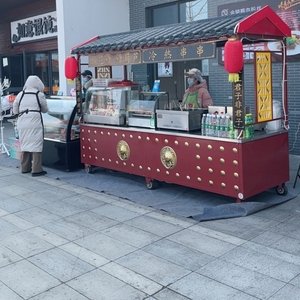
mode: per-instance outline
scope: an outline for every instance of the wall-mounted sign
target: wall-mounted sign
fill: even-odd
[[[34,40],[48,38],[57,36],[57,21],[56,12],[48,12],[50,13],[43,14],[12,22],[11,23],[11,41],[13,44],[17,43],[33,41]]]
[[[233,88],[233,125],[235,129],[244,129],[245,125],[245,116],[244,95],[243,76],[243,72],[239,72],[240,77],[240,81],[234,82],[232,86]]]

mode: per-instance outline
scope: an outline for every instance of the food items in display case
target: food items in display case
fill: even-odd
[[[126,125],[126,109],[128,104],[131,99],[138,97],[138,90],[136,89],[132,90],[131,87],[113,88],[98,88],[94,87],[89,89],[87,94],[85,106],[84,117],[84,123],[92,123],[114,125]]]

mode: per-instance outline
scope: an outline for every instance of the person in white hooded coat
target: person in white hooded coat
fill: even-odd
[[[43,170],[42,163],[42,156],[44,136],[44,128],[43,124],[42,113],[46,113],[48,110],[47,101],[43,92],[44,88],[44,84],[38,76],[32,75],[27,78],[22,91],[18,94],[13,104],[13,113],[18,116],[17,123],[17,127],[19,135],[21,154],[20,163],[21,161],[21,169],[22,173],[27,173],[32,172],[32,176],[38,176],[45,175],[47,172]]]

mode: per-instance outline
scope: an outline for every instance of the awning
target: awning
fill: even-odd
[[[168,25],[142,29],[95,37],[72,48],[70,54],[85,55],[89,55],[89,66],[126,65],[132,64],[151,63],[165,61],[172,61],[211,58],[215,56],[215,47],[222,47],[228,39],[236,34],[239,38],[249,37],[249,40],[243,38],[243,43],[251,43],[252,38],[263,41],[268,39],[281,40],[287,36],[291,36],[291,30],[269,6],[266,6],[253,14],[242,14],[218,17],[190,22],[172,24]]]

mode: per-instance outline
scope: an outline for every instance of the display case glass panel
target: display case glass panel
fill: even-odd
[[[65,100],[63,99],[47,99],[48,109],[49,109],[47,113],[43,114],[44,132],[44,138],[53,140],[58,141],[65,142],[79,138],[79,118],[76,114],[75,111],[76,100],[74,98]]]
[[[126,121],[126,112],[128,104],[130,100],[139,97],[139,93],[137,89],[132,89],[132,87],[114,88],[110,87],[106,88],[96,87],[92,87],[87,92],[85,101],[84,105],[84,123],[93,123],[115,125],[125,125]]]

